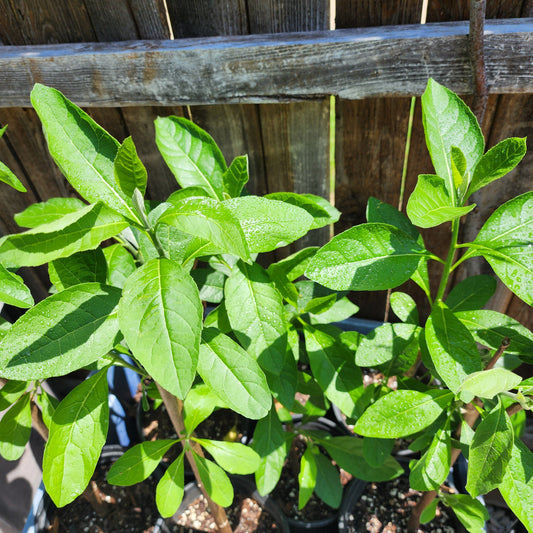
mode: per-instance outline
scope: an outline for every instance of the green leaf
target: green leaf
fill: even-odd
[[[339,507],[341,503],[343,491],[343,487],[341,483],[339,472],[329,459],[321,453],[314,456],[317,468],[317,476],[315,490],[316,495],[329,506],[335,509]]]
[[[223,469],[232,474],[240,474],[244,475],[254,473],[260,465],[260,456],[251,448],[243,444],[236,442],[230,442],[201,439],[193,439],[197,442],[211,454],[214,459]]]
[[[504,339],[510,339],[510,345],[505,349],[505,353],[520,356],[525,362],[533,362],[533,333],[527,328],[514,319],[496,311],[486,310],[479,310],[475,311],[465,311],[454,314],[468,329],[472,335],[475,341],[486,347],[496,350],[500,347]]]
[[[522,379],[520,376],[502,368],[492,368],[492,369],[471,373],[465,380],[459,388],[459,395],[462,400],[468,403],[476,396],[480,398],[491,399],[499,393],[511,390],[521,383]]]
[[[210,416],[216,407],[223,407],[223,403],[215,392],[210,389],[206,384],[198,384],[191,388],[184,401],[183,411],[184,425],[188,435],[192,434],[198,425]]]
[[[300,462],[300,471],[298,477],[299,492],[298,507],[300,510],[306,505],[313,493],[317,479],[317,466],[312,448],[308,446],[303,455]]]
[[[67,257],[77,252],[96,248],[103,241],[118,234],[128,226],[128,222],[121,216],[100,203],[86,206],[86,207],[76,212],[68,214],[60,219],[37,227],[22,233],[8,236],[0,245],[0,261],[6,267],[37,266],[62,257]]]
[[[362,480],[375,482],[391,480],[403,473],[403,469],[399,463],[392,457],[388,457],[382,465],[378,467],[373,467],[364,461],[363,440],[352,436],[343,436],[341,437],[330,437],[320,441],[320,445],[324,447],[328,453],[340,468],[342,468],[357,478]]]
[[[533,454],[519,439],[515,439],[512,449],[511,457],[501,484],[499,485],[499,489],[502,495],[512,512],[516,515],[529,531],[533,531],[533,507],[530,502],[533,501]]]
[[[380,439],[369,437],[365,437],[363,440],[363,454],[365,459],[369,465],[375,468],[381,467],[390,455],[393,449],[395,443],[395,439]]]
[[[270,493],[276,485],[281,475],[282,468],[288,451],[287,443],[282,425],[277,415],[275,407],[272,407],[267,416],[258,421],[253,435],[252,448],[258,453],[261,458],[261,463],[255,473],[255,478],[259,493],[263,495]]]
[[[41,407],[41,411],[43,420],[46,426],[50,428],[52,422],[52,418],[56,408],[59,404],[59,400],[42,390],[42,391],[37,397],[37,402]]]
[[[351,302],[347,297],[342,297],[336,301],[328,308],[318,313],[315,311],[312,312],[310,318],[311,324],[326,324],[334,322],[340,322],[351,317],[359,311],[359,307]]]
[[[131,254],[120,244],[115,244],[102,249],[107,263],[107,279],[109,284],[119,288],[123,288],[125,281],[136,269],[135,262]]]
[[[7,184],[16,190],[20,192],[27,192],[27,189],[25,187],[12,171],[2,162],[0,160],[0,181]]]
[[[327,398],[339,407],[344,414],[350,417],[354,416],[356,399],[351,395],[362,383],[362,377],[361,370],[354,365],[353,354],[331,334],[332,330],[325,326],[319,326],[313,327],[309,326],[304,329],[306,346],[313,376],[320,385]]]
[[[117,183],[124,194],[130,198],[133,196],[135,189],[138,189],[143,196],[146,190],[147,178],[147,171],[139,157],[135,146],[131,136],[125,139],[118,149],[114,162],[114,175]]]
[[[512,425],[503,405],[500,401],[497,406],[482,420],[476,429],[469,453],[469,464],[466,488],[472,497],[476,497],[480,494],[484,494],[499,486],[503,479],[510,459],[514,439]]]
[[[182,502],[184,491],[184,451],[178,457],[166,470],[158,484],[156,490],[156,502],[159,513],[165,518],[171,517],[177,510]]]
[[[107,373],[105,369],[87,379],[71,391],[61,402],[55,411],[52,420],[49,437],[44,451],[43,462],[43,479],[47,492],[57,506],[61,507],[71,502],[85,490],[95,470],[102,448],[105,443],[109,424],[108,390]]]
[[[104,255],[101,249],[97,249],[78,252],[68,257],[57,259],[49,263],[48,267],[50,280],[59,292],[69,287],[82,283],[95,282],[105,284],[107,280],[107,263]]]
[[[490,216],[471,245],[474,253],[483,255],[506,286],[529,305],[533,305],[533,191],[516,197],[502,205]]]
[[[220,303],[224,296],[224,285],[227,277],[221,272],[206,268],[196,268],[191,271],[191,275],[197,284],[199,291],[201,300],[211,303]]]
[[[489,514],[482,502],[466,494],[449,494],[443,493],[441,497],[452,509],[461,523],[463,524],[469,533],[484,533],[486,530],[485,522],[490,518]]]
[[[34,228],[42,224],[46,224],[57,220],[68,214],[78,211],[87,205],[77,198],[52,198],[44,202],[34,203],[21,212],[14,215],[15,220],[19,226],[27,228]]]
[[[272,200],[264,197],[250,196],[228,199],[223,203],[240,223],[251,253],[268,252],[289,244],[303,236],[311,229],[313,222],[313,217],[300,207],[276,200]]]
[[[10,329],[0,343],[0,372],[5,378],[22,380],[39,379],[68,374],[97,360],[112,349],[119,331],[118,321],[115,310],[120,297],[120,289],[95,283],[77,285],[47,298],[28,310]]]
[[[248,156],[246,155],[235,157],[228,169],[223,175],[224,192],[228,194],[230,198],[238,197],[241,195],[243,188],[249,180],[249,169]]]
[[[214,502],[224,507],[228,507],[232,503],[234,494],[231,482],[224,470],[214,463],[204,458],[193,452],[196,465],[203,485],[207,493]]]
[[[272,395],[284,406],[290,407],[294,401],[295,395],[297,391],[297,363],[290,347],[287,347],[284,359],[279,370],[274,373],[265,370],[265,375]]]
[[[210,386],[230,408],[248,418],[257,419],[263,418],[267,414],[271,404],[271,398],[265,375],[253,357],[227,336],[212,328],[205,328],[202,335],[203,343],[200,347],[200,354],[198,364],[198,372],[206,384]]]
[[[475,167],[470,185],[467,194],[468,196],[492,182],[504,176],[517,166],[524,156],[526,152],[526,138],[509,138],[500,142],[485,153],[481,158]]]
[[[466,278],[453,287],[446,300],[446,306],[453,312],[477,310],[485,306],[496,290],[497,284],[496,280],[491,275],[477,275]]]
[[[29,383],[26,381],[9,380],[3,386],[0,390],[0,412],[6,410],[16,402],[26,391],[28,389]]]
[[[367,222],[372,223],[376,223],[389,224],[406,233],[414,240],[421,242],[421,237],[419,231],[411,222],[408,217],[395,207],[379,200],[371,196],[368,200],[366,212]]]
[[[84,199],[91,203],[102,202],[108,207],[135,221],[139,221],[133,209],[131,199],[120,190],[115,181],[114,174],[114,161],[120,144],[84,112],[55,89],[36,83],[31,94],[32,104],[42,123],[50,152],[54,160],[71,185],[77,190]]]
[[[470,212],[475,208],[475,204],[462,207],[455,207],[454,202],[449,193],[445,183],[440,176],[430,175],[420,175],[416,186],[407,203],[406,211],[411,221],[417,226],[424,228],[434,227],[446,222],[456,219]]]
[[[5,412],[0,420],[0,455],[5,459],[9,461],[14,461],[19,459],[23,454],[30,437],[32,424],[30,398],[30,394],[25,394],[13,405]]]
[[[449,474],[451,462],[451,436],[449,423],[448,419],[444,426],[438,429],[428,449],[411,470],[409,478],[410,487],[415,490],[423,491],[438,490]]]
[[[353,431],[364,436],[380,438],[399,438],[414,434],[427,427],[435,421],[449,404],[453,398],[453,393],[446,390],[431,390],[424,393],[413,390],[397,390],[385,395],[369,406],[358,420]]]
[[[338,221],[340,217],[340,212],[322,197],[311,194],[301,194],[290,192],[278,192],[265,195],[265,198],[282,201],[300,207],[308,212],[313,218],[313,222],[310,229],[320,228]]]
[[[0,302],[22,308],[28,308],[35,304],[30,290],[24,283],[23,279],[19,276],[10,272],[0,264]]]
[[[395,287],[408,280],[416,270],[425,251],[423,247],[404,232],[390,225],[378,223],[369,223],[354,227],[336,236],[317,252],[307,269],[306,274],[309,278],[329,288],[336,290],[381,290]]]
[[[471,334],[458,318],[442,304],[437,303],[426,323],[425,332],[425,339],[433,363],[439,375],[449,388],[456,394],[467,375],[482,369],[481,360],[477,346]]]
[[[425,524],[429,522],[435,518],[436,512],[437,507],[439,502],[438,499],[434,499],[422,512],[420,516],[420,522],[421,524]]]
[[[420,329],[417,325],[401,323],[386,323],[369,332],[362,340],[356,352],[355,362],[358,366],[371,367],[373,368],[377,365],[385,363],[398,356],[404,354],[414,354],[415,359],[418,351],[418,337]]]
[[[307,247],[275,263],[273,263],[267,268],[270,274],[274,269],[274,271],[283,273],[289,281],[293,281],[302,276],[303,276],[308,265],[318,249],[318,247]]]
[[[111,467],[107,475],[107,481],[113,485],[124,486],[128,486],[136,484],[146,479],[150,476],[160,463],[165,453],[178,441],[167,439],[153,441],[146,441],[136,445],[125,452]]]
[[[453,146],[460,149],[466,159],[466,172],[471,172],[484,152],[484,139],[480,128],[475,117],[466,104],[454,93],[430,78],[422,98],[422,116],[427,146],[437,175],[443,178],[452,202],[452,206],[456,206],[456,192],[451,165],[451,152]]]
[[[184,232],[208,241],[211,245],[204,253],[226,253],[234,255],[248,262],[250,258],[250,252],[245,237],[238,220],[225,205],[210,198],[195,198],[184,199],[179,206],[169,209],[158,219],[158,225],[165,224],[174,226]]]
[[[405,293],[397,291],[392,293],[390,299],[390,304],[393,311],[403,323],[404,322],[417,325],[419,324],[419,317],[416,303],[412,297]]]
[[[280,293],[274,286],[265,270],[256,263],[249,265],[239,262],[226,282],[226,310],[234,333],[241,344],[248,352],[256,358],[261,368],[278,376],[282,369],[287,347],[287,323],[285,317],[285,311]]]
[[[119,305],[118,314],[121,330],[134,355],[155,380],[168,391],[183,399],[191,386],[195,376],[201,335],[203,309],[196,284],[182,266],[168,259],[162,258],[149,261],[128,278],[124,286],[122,298]]]
[[[156,143],[164,159],[181,187],[197,186],[206,190],[212,198],[223,200],[223,176],[227,169],[223,155],[211,136],[192,122],[182,117],[170,116],[165,118],[158,117],[155,121]]]

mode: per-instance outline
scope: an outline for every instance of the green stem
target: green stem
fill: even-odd
[[[447,257],[444,263],[444,268],[440,284],[435,298],[435,302],[442,300],[449,280],[450,274],[453,269],[453,264],[455,256],[457,250],[457,246],[459,231],[459,220],[457,219],[452,222],[452,233],[450,246]]]

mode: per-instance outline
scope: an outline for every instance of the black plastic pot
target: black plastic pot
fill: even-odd
[[[279,529],[280,533],[288,533],[293,531],[281,509],[275,501],[269,496],[261,496],[257,490],[256,486],[249,478],[241,476],[230,476],[231,481],[235,491],[248,495],[256,501],[275,521]],[[182,503],[175,514],[170,520],[177,520],[180,515],[201,495],[201,491],[195,481],[186,484]],[[168,526],[163,522],[161,533],[168,533]]]
[[[44,533],[50,530],[52,520],[57,508],[42,486],[38,492],[35,499],[27,522],[24,529],[24,533]],[[99,460],[99,464],[108,464],[117,460],[124,452],[124,448],[119,445],[106,445],[103,449]],[[159,517],[153,527],[152,533],[162,533],[164,524],[163,518]],[[71,528],[69,533],[77,533],[82,531],[82,529]]]

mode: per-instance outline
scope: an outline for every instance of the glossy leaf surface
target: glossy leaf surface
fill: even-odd
[[[27,228],[33,228],[42,224],[46,224],[62,218],[63,216],[74,212],[86,207],[86,204],[77,198],[52,198],[47,201],[33,204],[29,206],[23,211],[14,215],[15,220],[19,226]]]
[[[237,442],[230,442],[202,439],[196,439],[197,442],[211,454],[215,461],[226,471],[232,474],[239,474],[244,475],[254,473],[259,466],[260,458],[258,454],[250,447]]]
[[[82,283],[95,282],[105,284],[107,280],[107,265],[105,257],[101,249],[97,249],[78,252],[68,257],[57,259],[49,263],[48,267],[50,280],[59,292],[69,287]]]
[[[156,503],[159,513],[165,518],[172,516],[177,510],[183,498],[185,481],[184,478],[184,453],[181,453],[176,460],[172,462],[165,472],[158,484],[156,490]]]
[[[25,285],[23,279],[19,276],[10,272],[0,264],[0,302],[22,308],[28,308],[32,306],[34,302],[30,289]]]
[[[5,412],[0,420],[0,455],[5,459],[9,461],[13,461],[17,460],[21,457],[30,438],[32,423],[30,399],[30,395],[26,394],[21,398]]]
[[[223,175],[223,179],[224,191],[232,198],[240,196],[244,187],[249,179],[249,169],[248,156],[246,155],[235,157],[230,166]]]
[[[131,136],[125,139],[118,149],[114,162],[114,172],[115,178],[120,188],[125,195],[130,198],[132,197],[135,189],[138,189],[143,196],[146,190],[147,176],[147,172],[141,160],[139,159],[136,148]]]
[[[231,505],[234,496],[233,489],[231,482],[223,469],[213,462],[194,453],[194,459],[197,466],[201,481],[207,493],[214,502],[224,507]]]
[[[445,302],[447,307],[453,312],[476,310],[481,309],[493,295],[497,287],[497,283],[493,276],[486,275],[475,275],[464,279],[452,288]]]

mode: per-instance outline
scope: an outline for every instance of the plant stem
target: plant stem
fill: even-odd
[[[444,263],[444,268],[440,284],[435,298],[435,302],[442,300],[449,280],[450,274],[453,268],[453,264],[457,248],[458,237],[459,233],[459,220],[457,219],[452,222],[452,230],[451,241],[447,257]]]
[[[220,533],[233,533],[226,514],[225,510],[211,499],[207,493],[201,480],[192,451],[186,450],[185,454],[193,471],[197,483],[208,503],[209,508]],[[156,383],[168,413],[173,426],[179,438],[185,439],[186,434],[182,415],[183,407],[183,402]],[[195,453],[203,457],[203,452],[199,444],[190,440],[190,444]],[[182,440],[182,445],[185,445]]]

